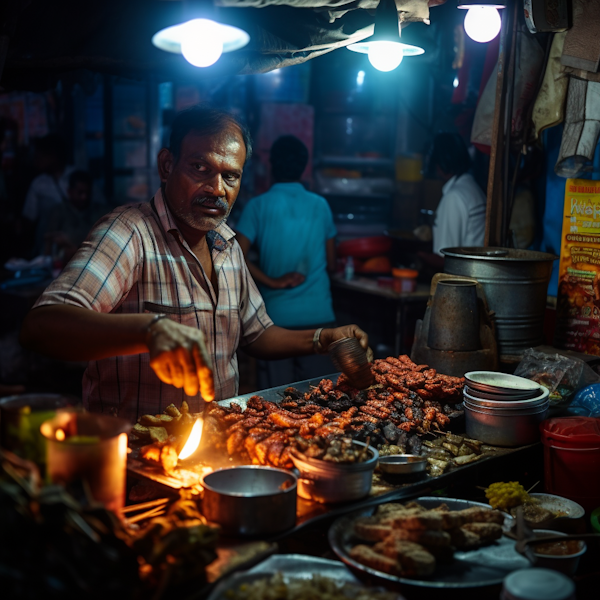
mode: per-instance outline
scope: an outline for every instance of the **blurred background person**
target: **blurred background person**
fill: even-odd
[[[302,329],[334,326],[335,317],[332,306],[329,275],[335,268],[335,240],[336,232],[330,207],[324,198],[307,191],[300,182],[309,158],[308,148],[298,138],[288,135],[279,138],[272,146],[270,152],[271,173],[274,183],[268,192],[250,200],[245,208],[237,225],[237,239],[244,253],[250,272],[258,285],[266,305],[267,312],[276,325],[290,329]],[[258,378],[259,390],[335,372],[333,365],[328,356],[313,355],[274,361],[258,361]],[[249,251],[253,245],[259,254],[256,262],[249,258]]]
[[[87,171],[77,170],[70,173],[67,191],[67,200],[53,206],[50,210],[47,220],[42,224],[45,243],[45,254],[58,257],[63,265],[70,260],[96,222],[105,214],[105,207],[98,204],[92,204],[93,181],[91,175]]]
[[[34,141],[34,167],[39,174],[34,178],[28,190],[23,207],[22,215],[25,220],[25,230],[33,239],[33,252],[35,256],[44,250],[43,234],[46,227],[45,223],[53,207],[67,201],[69,177],[75,168],[67,165],[67,146],[63,137],[58,134],[49,134]]]
[[[433,252],[439,255],[442,248],[483,246],[485,233],[486,211],[486,196],[470,173],[471,162],[466,145],[458,133],[444,133],[435,136],[429,158],[429,174],[443,181],[442,196],[436,211],[433,233]]]

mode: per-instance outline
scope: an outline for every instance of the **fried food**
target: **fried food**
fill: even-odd
[[[377,552],[371,546],[361,545],[357,545],[352,548],[350,552],[351,557],[358,562],[379,571],[395,575],[402,575],[402,568],[398,561]]]
[[[471,507],[458,512],[465,518],[465,523],[473,523],[477,522],[486,523],[496,523],[502,526],[505,518],[504,514],[497,510],[491,510],[481,507]]]
[[[414,542],[426,547],[441,547],[450,545],[450,535],[446,532],[438,530],[410,530],[399,528],[393,530],[384,541],[390,540],[404,540]]]
[[[447,562],[452,561],[453,549],[464,550],[476,548],[493,542],[502,536],[504,516],[500,511],[482,507],[472,507],[462,510],[452,510],[444,503],[433,509],[427,509],[415,501],[405,504],[393,503],[379,506],[373,516],[357,518],[354,522],[354,531],[356,536],[362,540],[375,543],[371,546],[364,544],[357,544],[352,550],[351,554],[356,560],[373,568],[389,573],[401,573],[406,576],[429,576],[435,571],[436,561]],[[395,566],[389,559],[395,560]]]
[[[373,550],[388,557],[396,560],[400,565],[402,571],[405,576],[428,576],[434,573],[436,562],[435,557],[422,546],[420,544],[395,538],[375,545]]]
[[[393,512],[382,518],[382,522],[388,524],[395,529],[401,528],[407,530],[421,531],[430,530],[441,530],[443,526],[443,522],[442,515],[434,511],[422,511],[415,508],[400,512]]]
[[[481,539],[483,543],[494,541],[501,538],[503,533],[501,524],[489,522],[476,522],[472,523],[466,523],[461,529],[472,532],[478,535]]]
[[[357,536],[358,537],[364,540],[374,542],[384,540],[390,533],[390,529],[388,525],[380,523],[378,519],[374,517],[364,517],[362,518],[358,518],[354,523],[354,531]]]

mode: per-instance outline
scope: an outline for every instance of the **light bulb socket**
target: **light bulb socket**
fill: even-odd
[[[463,9],[467,10],[476,7],[484,7],[489,8],[502,9],[506,8],[506,3],[502,2],[487,2],[484,0],[458,0],[457,7],[459,9]]]
[[[218,21],[218,9],[215,5],[212,0],[183,0],[182,5],[182,12],[183,22],[199,18],[212,20],[214,21]]]
[[[395,0],[381,0],[375,11],[374,30],[374,34],[367,41],[387,41],[401,43],[400,26],[399,19],[397,10]]]

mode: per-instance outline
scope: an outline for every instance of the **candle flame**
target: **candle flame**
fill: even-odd
[[[56,430],[55,435],[56,439],[59,441],[64,441],[66,437],[65,432],[61,429],[60,428]]]
[[[200,443],[202,435],[203,426],[203,422],[201,419],[197,419],[193,426],[189,436],[186,443],[181,451],[178,456],[179,459],[185,459],[192,455],[197,449]]]

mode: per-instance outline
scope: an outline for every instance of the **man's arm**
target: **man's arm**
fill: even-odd
[[[150,326],[155,314],[106,314],[70,305],[46,305],[34,309],[26,316],[20,335],[20,342],[26,348],[57,359],[82,361],[97,360],[114,356],[150,352],[150,365],[162,381],[184,389],[187,395],[194,396],[200,390],[204,399],[210,402],[214,397],[214,391],[210,360],[206,350],[204,334],[200,331],[177,323],[167,318],[160,319]]]
[[[251,241],[242,234],[238,233],[236,238],[242,250],[248,268],[254,280],[268,287],[275,289],[292,288],[297,286],[304,282],[305,278],[302,274],[294,272],[289,273],[277,278],[272,278],[267,275],[254,263],[248,259],[248,255],[251,245]]]
[[[247,353],[256,358],[271,360],[287,358],[294,356],[309,355],[314,353],[313,337],[316,329],[296,331],[288,330],[274,325],[267,328],[254,342],[244,347]],[[325,352],[331,343],[342,338],[356,337],[366,352],[368,348],[368,335],[356,325],[348,325],[343,327],[322,329],[319,342]]]

